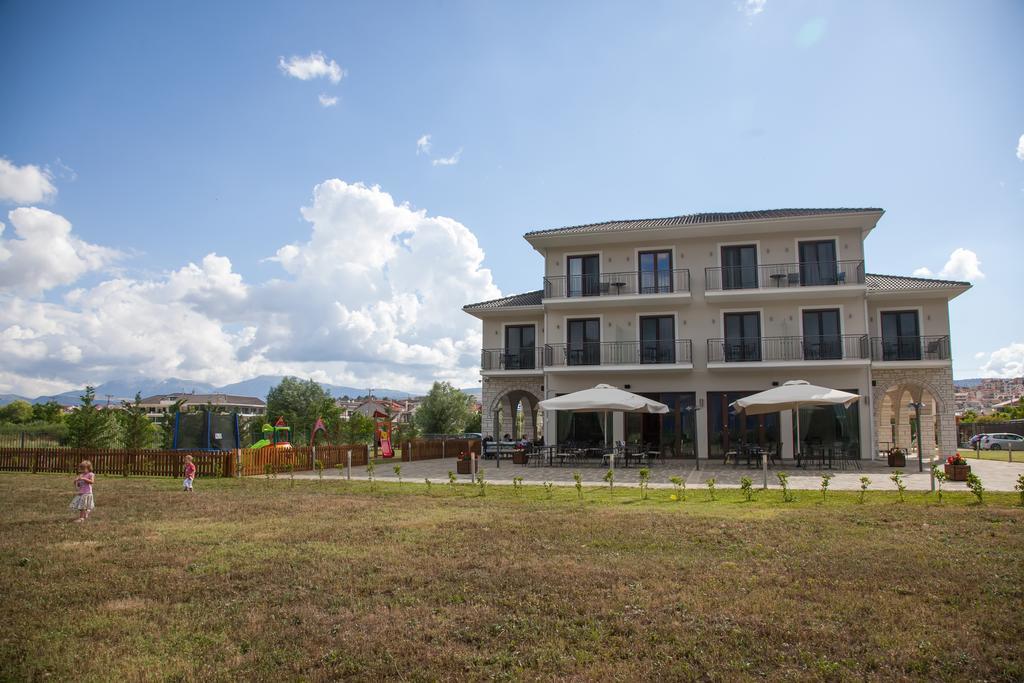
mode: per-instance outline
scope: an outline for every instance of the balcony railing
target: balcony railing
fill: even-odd
[[[867,335],[824,335],[826,336],[741,338],[729,339],[716,338],[707,340],[708,362],[811,361],[865,359],[869,358],[869,345]]]
[[[871,358],[875,361],[908,361],[931,360],[950,360],[950,341],[949,336],[896,336],[894,337],[872,337],[871,342]]]
[[[544,298],[550,298],[661,294],[690,292],[689,269],[676,269],[671,271],[602,273],[593,275],[552,276],[544,278]]]
[[[692,363],[692,344],[690,339],[676,339],[660,341],[588,342],[576,344],[550,344],[545,347],[544,363],[548,367],[584,366],[642,365],[647,364],[657,365]]]
[[[749,266],[709,267],[705,269],[705,291],[715,291],[745,289],[774,289],[795,288],[811,286],[831,286],[849,284],[865,284],[864,264],[863,260],[846,260],[831,262],[808,262]]]
[[[540,370],[543,366],[544,350],[542,346],[534,348],[525,348],[516,350],[496,349],[482,349],[481,366],[482,371],[507,370]]]

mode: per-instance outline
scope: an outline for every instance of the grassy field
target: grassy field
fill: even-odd
[[[1010,455],[1009,451],[1005,450],[980,450],[977,452],[973,449],[958,449],[959,454],[970,460],[975,459],[991,460],[995,461],[1008,462]],[[1013,460],[1015,463],[1024,462],[1024,451],[1015,451],[1013,454]]]
[[[1013,495],[986,495],[985,505],[971,505],[969,494],[948,494],[940,507],[932,494],[869,494],[864,505],[851,493],[798,492],[792,504],[773,491],[748,504],[739,491],[723,491],[711,502],[705,490],[691,491],[679,502],[660,489],[642,501],[637,490],[586,489],[582,502],[574,490],[492,488],[481,498],[477,488],[413,485],[319,482],[199,480],[194,496],[181,493],[175,480],[99,478],[94,518],[82,526],[65,523],[71,478],[51,475],[0,475],[5,518],[0,530],[0,561],[4,586],[0,599],[0,680],[186,680],[399,679],[405,680],[560,679],[588,680],[675,679],[728,680],[747,678],[826,680],[954,679],[1021,680],[1024,676],[1024,512]]]

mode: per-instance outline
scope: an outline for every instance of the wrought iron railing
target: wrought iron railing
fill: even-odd
[[[899,336],[885,337],[871,337],[871,358],[875,361],[906,361],[929,360],[950,360],[950,336]]]
[[[497,349],[482,349],[481,366],[482,371],[505,370],[528,370],[541,369],[543,365],[544,347],[532,347],[515,350]]]
[[[689,269],[676,269],[656,271],[605,273],[589,275],[551,276],[544,278],[544,298],[635,295],[665,294],[683,292],[690,292]]]
[[[707,341],[708,362],[807,361],[865,359],[869,358],[869,347],[867,335],[823,335],[819,336],[724,338],[714,338]]]
[[[815,286],[829,286],[849,284],[865,284],[864,260],[841,260],[843,261],[813,262],[743,266],[711,267],[705,268],[705,290],[710,291],[745,289],[770,289]]]
[[[545,346],[544,364],[548,367],[634,365],[651,364],[684,364],[692,362],[692,342],[688,339],[606,342],[589,342],[564,344],[549,344]]]

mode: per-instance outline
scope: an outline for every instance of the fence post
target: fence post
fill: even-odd
[[[1008,457],[1009,463],[1013,463],[1013,443],[1011,440],[1008,446]]]
[[[446,455],[446,439],[442,437],[442,460],[445,459]]]
[[[346,479],[351,480],[352,455],[352,451],[350,448],[347,452],[347,474]]]
[[[38,449],[34,454],[33,460],[32,471],[33,474],[37,473],[40,455]]]

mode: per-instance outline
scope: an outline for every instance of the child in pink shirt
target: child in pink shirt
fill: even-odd
[[[192,455],[186,455],[184,460],[185,464],[185,469],[184,467],[185,474],[183,482],[183,491],[193,492],[193,482],[196,475],[197,468],[193,461]]]
[[[76,493],[69,506],[72,511],[77,511],[79,516],[69,521],[80,523],[85,521],[94,507],[93,485],[95,480],[90,461],[84,460],[78,466],[79,473],[74,481]]]

